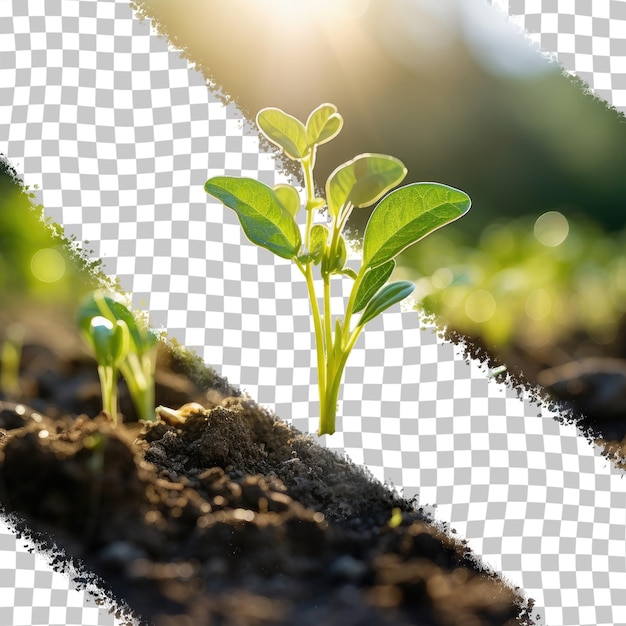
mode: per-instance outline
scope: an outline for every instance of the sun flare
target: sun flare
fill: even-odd
[[[282,19],[289,22],[302,22],[308,20],[314,20],[322,22],[360,18],[369,8],[369,0],[255,0],[258,6],[262,7],[264,11],[272,11],[274,19]]]

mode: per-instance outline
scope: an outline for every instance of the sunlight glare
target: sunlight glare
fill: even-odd
[[[274,19],[280,18],[289,22],[302,22],[313,19],[320,21],[351,20],[356,19],[364,15],[369,6],[369,0],[256,0],[263,9],[274,13]]]

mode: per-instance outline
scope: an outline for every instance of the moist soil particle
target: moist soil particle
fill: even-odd
[[[63,353],[42,342],[25,346],[22,372],[23,394],[19,399],[0,398],[0,499],[6,512],[18,515],[27,524],[17,529],[63,549],[63,558],[84,564],[94,574],[103,593],[130,606],[137,622],[158,626],[267,626],[271,625],[330,626],[420,625],[479,626],[531,624],[532,603],[477,561],[466,546],[421,511],[349,461],[320,446],[214,376],[210,388],[180,362],[170,349],[161,349],[156,403],[200,402],[204,407],[190,406],[180,424],[162,422],[146,425],[135,422],[123,385],[120,390],[121,406],[128,406],[125,422],[112,427],[107,415],[98,412],[98,388],[95,362],[65,343]]]

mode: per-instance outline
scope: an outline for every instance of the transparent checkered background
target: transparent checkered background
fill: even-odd
[[[292,265],[247,242],[233,213],[208,199],[201,186],[210,175],[247,175],[272,183],[278,181],[271,155],[260,154],[256,133],[235,108],[223,105],[206,87],[202,77],[136,18],[123,0],[0,0],[0,147],[30,185],[38,185],[47,214],[88,246],[133,295],[135,306],[150,310],[153,322],[202,355],[209,364],[302,430],[315,432],[318,410],[312,336],[305,288]],[[434,506],[438,519],[449,522],[490,565],[536,600],[542,623],[552,625],[626,624],[626,487],[622,476],[573,427],[561,425],[551,413],[489,378],[479,362],[465,363],[460,348],[443,342],[413,314],[394,309],[370,323],[351,356],[345,376],[337,434],[320,442],[347,453],[355,462],[366,464],[378,478],[392,482],[408,496],[419,493],[420,504]],[[528,31],[529,37],[619,109],[626,110],[626,2],[610,0],[495,0],[491,3]],[[115,619],[24,547],[5,525],[0,528],[0,624],[114,624]],[[336,286],[336,304],[341,305],[343,288]]]

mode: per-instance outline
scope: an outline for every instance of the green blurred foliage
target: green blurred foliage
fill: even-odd
[[[0,154],[0,292],[3,296],[3,310],[25,299],[49,303],[74,303],[81,295],[94,288],[99,279],[99,261],[88,261],[78,247],[64,237],[62,228],[45,220],[42,207],[34,205],[34,195],[25,188],[10,164]]]
[[[200,0],[140,0],[134,4],[139,16],[150,18],[153,25],[200,70],[220,97],[234,100],[249,121],[264,107],[276,106],[302,119],[320,102],[333,102],[347,122],[337,140],[321,148],[315,164],[320,181],[355,154],[369,152],[391,154],[400,159],[410,171],[405,182],[429,181],[445,183],[467,192],[474,205],[463,226],[476,235],[495,217],[518,217],[532,212],[560,211],[568,217],[581,211],[593,217],[607,229],[620,230],[626,223],[621,203],[626,193],[626,124],[623,116],[587,92],[583,81],[563,75],[560,66],[538,59],[527,72],[493,72],[493,62],[511,58],[507,45],[492,46],[488,55],[478,54],[456,10],[446,10],[457,3],[442,3],[442,11],[428,11],[426,7],[437,3],[399,0],[367,0],[368,11],[356,20],[320,19],[297,10],[314,2],[235,0],[223,3]],[[349,226],[363,230],[370,210],[354,211]],[[489,41],[489,28],[474,38]],[[209,151],[210,138],[206,138],[204,146]]]
[[[486,345],[502,348],[515,344],[531,351],[559,344],[582,332],[602,346],[616,340],[620,322],[626,313],[626,231],[608,234],[587,218],[567,219],[557,211],[491,224],[475,239],[457,227],[435,234],[419,243],[400,257],[398,275],[417,281],[415,299],[426,313],[439,317],[451,328],[469,336],[482,339]]]

